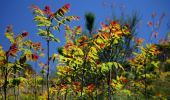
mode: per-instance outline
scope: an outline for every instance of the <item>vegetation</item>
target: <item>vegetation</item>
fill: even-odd
[[[79,20],[79,17],[75,16],[68,16],[64,15],[70,10],[70,5],[68,3],[53,13],[50,7],[46,5],[43,10],[36,6],[32,6],[34,16],[34,20],[37,24],[38,34],[47,42],[46,49],[42,48],[41,43],[35,43],[31,40],[27,40],[28,32],[23,32],[15,37],[11,26],[8,26],[5,33],[6,38],[11,42],[9,48],[6,52],[0,45],[0,99],[5,100],[47,100],[80,100],[106,100],[123,99],[127,100],[150,99],[159,99],[168,100],[170,97],[169,90],[170,70],[169,65],[170,67],[170,33],[167,33],[167,38],[161,40],[160,44],[147,43],[143,44],[144,39],[135,37],[135,27],[138,21],[137,17],[135,15],[131,18],[127,20],[112,19],[105,23],[101,22],[101,28],[94,32],[94,27],[95,15],[92,13],[85,14],[86,23],[86,27],[89,33],[90,34],[83,34],[81,26],[69,26],[67,23],[73,20]],[[60,32],[60,27],[62,24],[65,28],[65,37],[66,41],[64,45],[58,48],[58,53],[50,54],[50,42],[60,42],[60,39],[55,36],[54,32]],[[56,68],[56,72],[54,75],[50,74],[50,62],[57,62]],[[30,61],[38,63],[41,68],[39,75],[30,63]],[[46,56],[46,63],[37,61],[42,56]],[[46,55],[42,52],[45,50],[47,51]]]

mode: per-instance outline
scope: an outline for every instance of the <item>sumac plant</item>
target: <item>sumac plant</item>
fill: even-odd
[[[46,40],[47,44],[47,75],[46,73],[47,79],[47,92],[48,96],[47,99],[49,100],[50,98],[50,94],[49,87],[50,89],[49,82],[50,66],[50,42],[54,41],[56,42],[60,42],[60,41],[56,36],[55,38],[54,31],[58,30],[59,32],[60,30],[60,26],[62,25],[66,25],[66,22],[69,22],[73,20],[79,20],[79,17],[75,16],[65,16],[65,12],[66,13],[68,12],[70,8],[70,4],[65,4],[65,5],[58,9],[57,11],[53,12],[52,12],[50,7],[46,5],[44,9],[40,9],[40,8],[34,5],[32,6],[33,12],[34,15],[35,13],[34,21],[38,22],[37,23],[38,29],[39,30],[38,35],[42,37]]]
[[[16,36],[14,34],[11,26],[8,26],[5,33],[6,38],[9,40],[10,44],[9,50],[5,51],[2,49],[2,46],[0,46],[0,66],[2,75],[3,83],[4,99],[6,100],[7,98],[7,94],[8,88],[14,87],[14,91],[15,99],[19,98],[18,97],[16,93],[16,85],[18,88],[18,93],[19,91],[19,86],[21,82],[26,82],[26,80],[23,76],[19,76],[19,73],[22,73],[24,69],[28,66],[31,66],[25,61],[34,61],[38,60],[39,57],[38,54],[33,53],[32,51],[42,51],[40,43],[35,43],[30,40],[26,40],[24,39],[28,36],[28,32],[23,32]],[[34,49],[31,49],[32,48]]]
[[[146,48],[141,46],[135,39],[137,47],[141,50],[141,54],[136,53],[130,60],[130,58],[126,59],[126,63],[120,59],[125,57],[124,51],[122,51],[123,45],[125,41],[123,40],[125,36],[131,35],[131,31],[127,24],[121,26],[118,21],[113,20],[108,24],[102,23],[102,27],[97,32],[97,33],[92,36],[86,36],[80,34],[82,29],[79,27],[74,27],[73,29],[68,26],[65,27],[66,31],[66,44],[62,47],[58,48],[59,54],[54,54],[52,57],[53,60],[58,59],[57,72],[58,78],[58,99],[64,98],[66,99],[71,96],[72,98],[87,99],[97,99],[102,98],[111,100],[115,98],[116,100],[116,95],[121,95],[126,94],[126,97],[144,95],[147,99],[148,88],[150,85],[149,81],[156,78],[156,75],[158,75],[159,63],[156,58],[157,54],[159,54],[159,51],[155,45],[147,45]],[[134,90],[140,88],[142,89],[137,92]]]

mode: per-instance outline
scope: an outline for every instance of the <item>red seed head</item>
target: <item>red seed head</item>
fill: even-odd
[[[38,60],[39,56],[36,54],[32,54],[33,61],[34,60]]]
[[[32,5],[31,8],[35,10],[39,9],[39,7],[35,5]]]
[[[77,26],[77,29],[80,29],[81,27],[82,26]]]
[[[23,36],[25,37],[26,36],[30,33],[27,32],[23,32],[22,35]]]
[[[77,20],[80,20],[80,18],[81,17],[77,16]]]
[[[6,27],[6,32],[12,32],[12,26],[10,25]]]
[[[48,6],[45,6],[45,9],[44,10],[50,11],[52,9]]]
[[[150,28],[153,24],[150,20],[147,24]]]
[[[98,59],[96,62],[97,65],[101,63]]]
[[[64,7],[66,7],[68,10],[70,8],[70,4],[65,4]]]
[[[45,6],[44,10],[43,10],[45,14],[50,15],[52,14],[50,6]]]
[[[104,48],[105,46],[105,44],[101,43],[100,46],[100,48]]]

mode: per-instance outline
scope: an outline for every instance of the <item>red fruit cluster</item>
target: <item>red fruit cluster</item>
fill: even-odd
[[[63,6],[67,9],[71,8],[70,7],[70,4],[66,4]]]
[[[100,46],[100,48],[104,48],[105,46],[105,44],[101,43]]]
[[[12,32],[12,25],[11,27],[10,25],[6,27],[6,32]]]
[[[52,14],[51,9],[49,6],[45,6],[44,10],[43,10],[45,14],[50,15]]]
[[[32,58],[34,61],[38,60],[39,56],[36,54],[32,54]]]
[[[89,92],[93,92],[93,91],[95,87],[95,85],[93,84],[91,84],[87,86],[87,91]]]
[[[81,91],[81,87],[80,84],[81,86],[80,82],[73,82],[73,87],[76,92],[80,92]]]
[[[71,42],[69,42],[65,45],[65,49],[69,49],[68,48],[73,45],[73,43]]]
[[[35,5],[32,5],[31,8],[35,10],[39,9],[39,7]]]
[[[30,33],[26,32],[23,32],[22,35],[24,37],[28,35]]]
[[[17,47],[17,43],[16,45],[15,43],[11,45],[9,50],[8,53],[9,56],[14,56],[12,57],[16,56],[17,50],[18,52]]]
[[[96,62],[97,65],[101,63],[98,59]]]

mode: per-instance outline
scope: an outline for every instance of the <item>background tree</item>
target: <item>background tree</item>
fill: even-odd
[[[95,16],[92,12],[89,12],[85,14],[85,17],[86,27],[89,32],[89,36],[90,34],[92,37],[93,27],[94,29]]]

